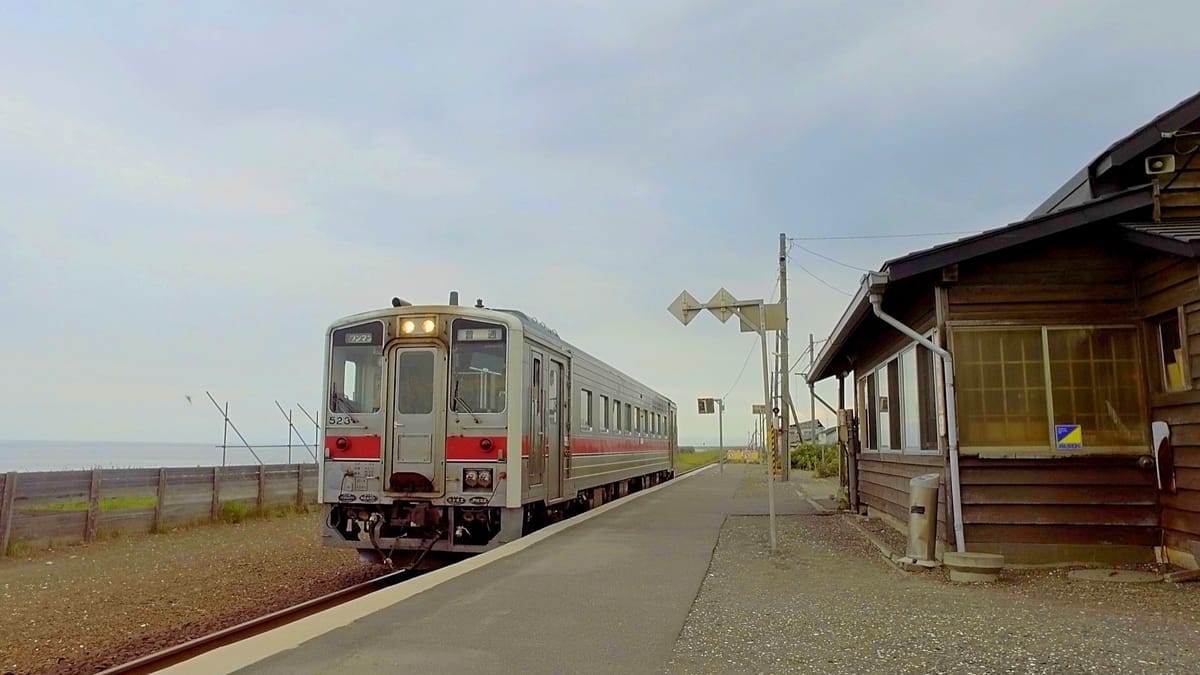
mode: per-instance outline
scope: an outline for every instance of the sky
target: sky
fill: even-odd
[[[419,304],[445,302],[450,291],[536,316],[578,346],[678,402],[682,444],[716,444],[717,419],[696,414],[697,396],[726,396],[726,443],[744,443],[762,390],[756,337],[704,314],[684,328],[665,309],[684,288],[704,301],[722,286],[739,298],[774,298],[780,232],[791,238],[788,292],[793,358],[831,332],[864,270],[914,250],[1020,219],[1107,146],[1198,89],[1200,4],[1163,1],[1150,13],[1129,2],[1081,1],[804,3],[792,1],[413,3],[219,2],[8,4],[0,16],[0,344],[0,439],[218,442],[224,425],[205,392],[228,406],[238,428],[254,442],[285,442],[288,428],[277,407],[319,409],[324,329],[338,317],[387,305],[394,295]],[[834,379],[817,387],[825,401],[837,400]],[[793,398],[807,412],[806,390]]]

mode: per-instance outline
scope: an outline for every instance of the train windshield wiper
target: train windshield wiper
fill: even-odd
[[[458,392],[461,379],[461,375],[456,377],[452,397],[456,405],[455,412],[458,412],[457,405],[461,405],[464,410],[469,413],[478,425],[480,421],[466,401],[459,396]]]

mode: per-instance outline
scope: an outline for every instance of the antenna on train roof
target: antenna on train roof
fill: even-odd
[[[459,303],[459,295],[457,291],[451,291],[449,297],[449,305],[453,306],[457,306]]]
[[[413,304],[398,297],[393,297],[391,302],[393,307],[399,307],[410,306]]]
[[[477,308],[484,308],[483,300],[481,298],[477,298],[475,306]]]

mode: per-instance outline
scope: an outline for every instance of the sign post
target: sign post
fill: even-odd
[[[723,468],[726,452],[723,443],[723,423],[724,401],[720,398],[710,397],[710,398],[698,398],[698,410],[699,414],[713,414],[715,411],[718,415],[719,435],[719,447],[721,454],[718,461],[720,466],[719,470],[723,473]]]
[[[726,289],[720,288],[707,303],[701,303],[685,290],[668,306],[667,310],[685,326],[702,310],[706,309],[724,323],[734,315],[739,316],[742,332],[757,332],[760,338],[764,411],[770,411],[770,373],[768,368],[766,330],[781,330],[786,322],[785,313],[780,303],[768,304],[761,299],[749,300],[738,300]],[[773,463],[767,463],[769,531],[770,552],[777,551],[774,489],[774,473],[771,469]],[[779,453],[778,443],[763,448],[773,458]]]

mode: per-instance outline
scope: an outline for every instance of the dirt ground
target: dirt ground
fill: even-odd
[[[89,673],[361,581],[383,573],[383,568],[363,566],[351,550],[321,548],[318,536],[318,515],[314,513],[247,521],[236,525],[213,525],[31,554],[17,559],[0,559],[0,673]]]

